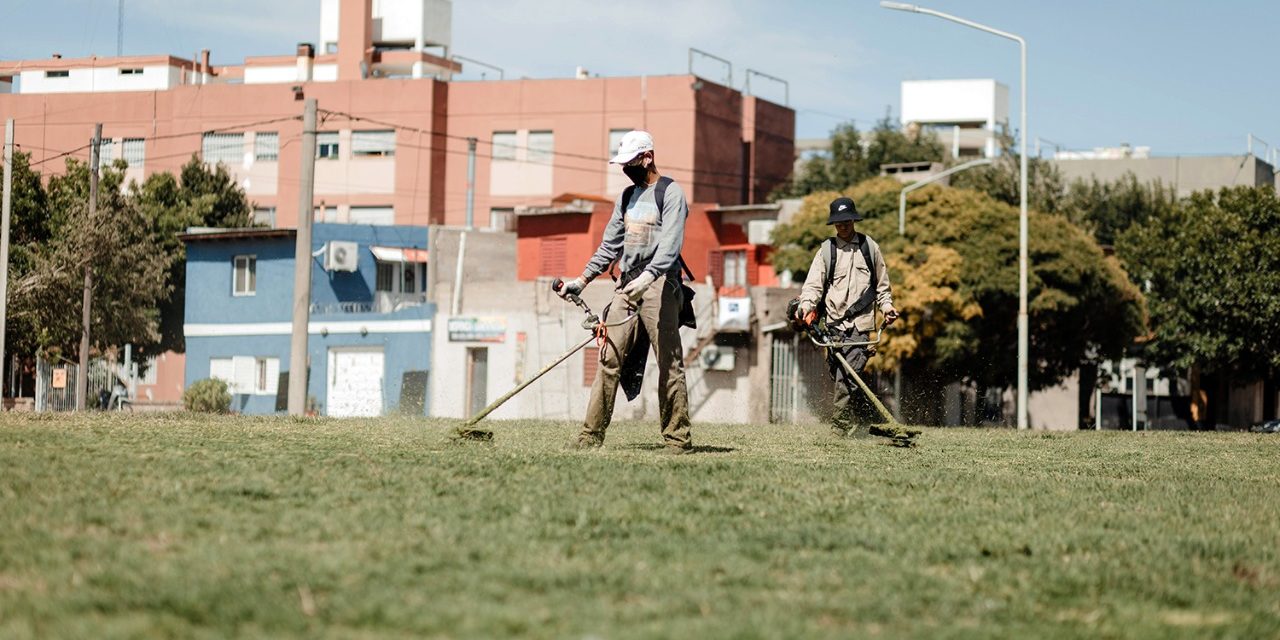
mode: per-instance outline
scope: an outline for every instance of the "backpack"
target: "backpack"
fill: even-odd
[[[868,288],[846,311],[845,315],[841,318],[829,318],[828,321],[835,321],[851,315],[855,317],[873,303],[877,295],[878,284],[876,271],[872,256],[869,239],[863,234],[857,233],[855,238],[860,244],[860,251],[869,272],[870,280]],[[836,264],[836,237],[831,237],[821,245],[820,251],[825,252],[826,262],[826,268],[822,291],[817,302],[817,308],[818,318],[826,317],[825,300],[834,278],[834,272]],[[787,318],[794,321],[800,301],[798,296],[787,305]]]

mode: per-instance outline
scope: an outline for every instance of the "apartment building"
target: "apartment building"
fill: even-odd
[[[556,194],[573,192],[612,198],[625,186],[606,163],[610,148],[628,129],[646,128],[655,136],[659,166],[685,185],[692,201],[740,204],[763,201],[772,188],[787,178],[794,149],[794,111],[691,75],[452,81],[462,64],[449,57],[451,3],[446,0],[324,0],[318,45],[299,43],[291,55],[247,57],[241,64],[214,65],[207,50],[188,59],[170,55],[0,61],[0,117],[16,119],[16,142],[44,172],[60,172],[64,155],[85,159],[94,122],[104,123],[105,153],[129,161],[129,179],[139,179],[158,171],[175,171],[193,156],[226,165],[254,202],[260,222],[282,229],[296,225],[300,167],[299,144],[303,98],[316,98],[321,112],[315,179],[315,219],[339,224],[464,224],[467,219],[467,193],[473,192],[473,219],[476,226],[510,228],[515,207],[543,203]],[[474,184],[469,189],[468,174],[474,147]]]

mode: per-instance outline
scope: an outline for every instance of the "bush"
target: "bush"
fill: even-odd
[[[197,381],[183,392],[183,404],[187,411],[209,413],[225,413],[229,411],[232,398],[224,381],[210,378]]]

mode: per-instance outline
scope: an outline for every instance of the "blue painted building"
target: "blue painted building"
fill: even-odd
[[[308,336],[308,408],[324,416],[377,415],[400,410],[425,416],[434,308],[427,297],[427,227],[335,224],[314,224],[312,237],[311,302]],[[233,394],[232,410],[248,414],[267,414],[285,411],[289,370],[296,232],[291,229],[194,229],[181,236],[187,247],[185,321],[187,385],[212,376],[227,381]]]

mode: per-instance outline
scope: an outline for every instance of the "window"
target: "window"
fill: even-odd
[[[735,251],[726,251],[723,253],[724,261],[724,282],[722,286],[727,287],[744,287],[748,285],[747,278],[747,258],[745,250],[739,250]]]
[[[515,231],[515,216],[513,208],[490,208],[490,227],[496,231]]]
[[[427,264],[423,263],[410,263],[377,261],[377,266],[375,288],[377,292],[416,294],[426,292],[426,287]]]
[[[254,376],[255,383],[254,392],[261,395],[272,395],[277,393],[279,373],[279,358],[257,357],[255,361]]]
[[[279,134],[276,132],[258,132],[255,136],[254,147],[255,161],[278,161],[279,149]]]
[[[233,296],[251,296],[256,294],[256,256],[248,255],[242,255],[233,257]]]
[[[321,132],[317,134],[316,146],[318,159],[337,159],[339,154],[339,134],[336,132]]]
[[[45,72],[45,78],[69,78],[69,70],[50,70]]]
[[[118,73],[123,76],[126,75],[143,75],[143,68],[121,68]]]
[[[606,157],[612,158],[618,152],[623,136],[632,129],[627,128],[622,129],[609,129],[608,147],[606,151]]]
[[[391,157],[395,155],[395,130],[381,130],[379,131],[352,131],[352,155],[358,157],[368,157],[372,156]]]
[[[530,131],[528,139],[527,161],[532,163],[545,164],[549,165],[553,163],[554,147],[554,134],[550,131]]]
[[[389,225],[394,225],[394,209],[390,206],[351,206],[348,217],[350,224]]]
[[[262,226],[275,228],[275,221],[276,211],[275,207],[269,207],[265,208],[254,208],[253,217],[254,224]]]
[[[144,164],[145,158],[145,140],[141,138],[125,138],[122,142],[122,154],[125,161],[130,167],[139,168]]]
[[[493,132],[492,145],[492,160],[513,161],[516,159],[516,132],[512,131]]]
[[[115,157],[115,144],[113,139],[105,138],[100,141],[99,148],[99,161],[101,168],[111,164]]]
[[[202,142],[202,156],[205,163],[212,164],[222,163],[231,166],[242,163],[244,158],[244,133],[205,133]]]
[[[210,358],[210,378],[222,380],[227,384],[229,393],[236,394],[273,395],[277,392],[279,375],[279,358],[274,357],[233,356]]]

